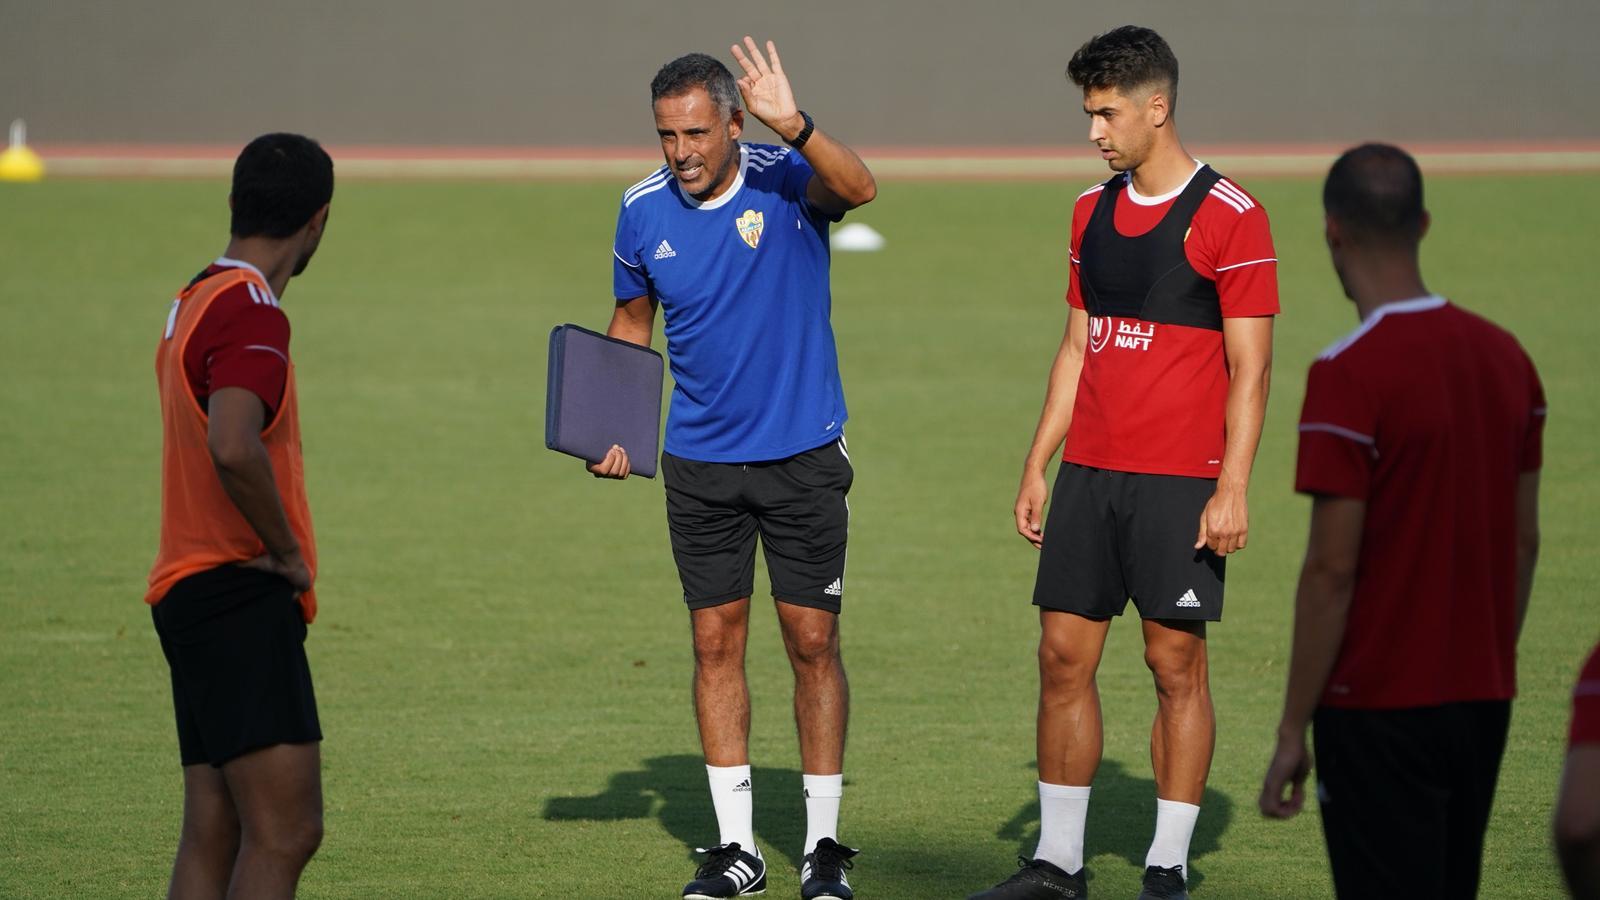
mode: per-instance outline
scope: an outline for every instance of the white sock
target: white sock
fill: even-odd
[[[837,840],[837,824],[842,792],[843,774],[829,775],[819,775],[803,774],[807,827],[803,855],[811,855],[820,839],[825,837]]]
[[[1091,791],[1091,786],[1070,786],[1050,784],[1040,781],[1038,785],[1041,810],[1041,832],[1035,858],[1050,862],[1071,875],[1083,869],[1084,839],[1087,808]]]
[[[720,831],[719,844],[738,843],[742,849],[756,856],[760,855],[753,837],[753,798],[750,765],[724,767],[706,766],[711,795]]]
[[[1200,809],[1197,805],[1157,798],[1157,816],[1154,838],[1147,855],[1145,865],[1165,868],[1182,867],[1183,874],[1187,880],[1187,855],[1193,831]]]

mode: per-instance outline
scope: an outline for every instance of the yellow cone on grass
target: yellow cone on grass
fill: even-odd
[[[35,182],[41,180],[44,174],[44,165],[39,156],[25,144],[25,124],[19,119],[12,122],[10,129],[9,144],[5,150],[0,152],[0,181],[21,182]]]

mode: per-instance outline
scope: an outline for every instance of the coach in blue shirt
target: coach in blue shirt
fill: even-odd
[[[624,192],[614,246],[615,311],[607,334],[642,346],[650,344],[657,307],[662,310],[674,382],[662,463],[671,541],[692,622],[695,656],[694,700],[720,838],[683,892],[685,899],[733,897],[766,889],[766,866],[753,839],[751,774],[747,751],[750,716],[744,658],[758,534],[765,554],[784,641],[793,669],[807,817],[801,897],[851,899],[844,873],[856,852],[835,840],[849,692],[839,650],[838,614],[844,588],[849,489],[853,475],[843,439],[846,412],[830,321],[828,225],[876,196],[874,177],[854,152],[819,129],[796,104],[773,42],[761,49],[749,36],[731,49],[744,74],[737,82],[722,62],[694,53],[665,64],[651,84],[654,119],[666,164]],[[785,140],[787,147],[742,143],[741,93],[748,112]],[[589,469],[599,477],[625,478],[631,469],[625,448],[616,447]]]

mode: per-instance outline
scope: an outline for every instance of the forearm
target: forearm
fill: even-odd
[[[1540,474],[1538,469],[1521,473],[1517,487],[1516,511],[1516,634],[1520,635],[1529,605],[1540,544],[1538,501]]]
[[[1354,584],[1353,576],[1324,569],[1309,559],[1302,571],[1297,591],[1292,647],[1284,708],[1279,727],[1280,734],[1303,733],[1319,703],[1337,659],[1347,624]]]
[[[872,201],[876,195],[875,178],[865,164],[851,148],[817,129],[812,134],[800,151],[825,187],[852,209]]]
[[[1065,342],[1052,364],[1043,408],[1025,462],[1025,472],[1043,474],[1060,449],[1070,426],[1083,361],[1082,354]]]
[[[300,545],[289,524],[276,484],[269,457],[264,446],[257,440],[250,446],[225,456],[213,455],[213,461],[221,484],[232,502],[272,556],[279,559],[288,559],[300,553]]]
[[[814,126],[813,131],[799,151],[813,170],[815,177],[832,197],[838,199],[829,212],[844,212],[869,202],[876,197],[875,179],[865,164],[851,148]],[[786,121],[766,124],[787,143],[793,141],[804,129],[804,118],[797,112]]]
[[[1532,541],[1519,542],[1516,561],[1516,633],[1519,639],[1530,603],[1536,565],[1539,551],[1538,541],[1535,537]]]
[[[630,313],[628,305],[619,305],[615,311],[606,331],[607,336],[643,347],[650,347],[653,335],[653,319],[643,319]]]
[[[1270,363],[1238,365],[1230,374],[1230,383],[1225,412],[1225,446],[1218,480],[1220,485],[1242,490],[1247,488],[1262,431],[1270,386]]]

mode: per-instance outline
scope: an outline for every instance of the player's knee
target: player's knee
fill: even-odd
[[[1061,641],[1042,639],[1039,645],[1038,654],[1042,688],[1047,691],[1073,691],[1086,689],[1092,684],[1095,673],[1094,662]]]
[[[240,844],[241,830],[236,815],[219,813],[201,817],[186,815],[181,826],[180,839],[181,844],[207,857],[232,860],[236,855]]]
[[[1169,649],[1147,649],[1145,655],[1146,664],[1153,674],[1157,691],[1159,695],[1184,697],[1202,693],[1207,689],[1207,672],[1204,657],[1197,654],[1173,651]]]
[[[792,659],[797,666],[811,667],[830,666],[838,659],[839,649],[836,630],[831,627],[816,626],[792,629],[784,636]]]
[[[249,836],[256,849],[291,864],[303,864],[311,858],[320,846],[324,835],[323,821],[321,815],[308,815],[289,821],[275,824],[271,827],[253,831]]]
[[[694,652],[697,665],[704,667],[719,667],[738,664],[742,662],[744,647],[743,633],[731,629],[697,629],[694,635]]]

